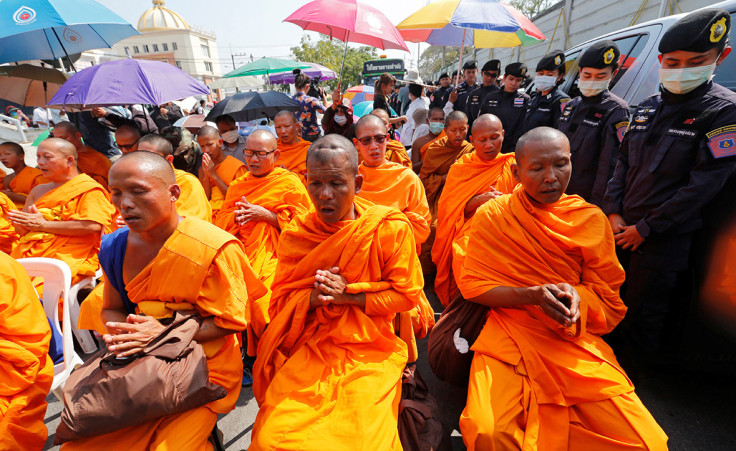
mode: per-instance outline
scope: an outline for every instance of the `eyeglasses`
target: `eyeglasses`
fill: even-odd
[[[133,143],[129,144],[123,144],[117,143],[118,148],[122,150],[125,149],[131,149],[138,144],[140,138],[137,138]]]
[[[377,144],[383,144],[386,140],[388,136],[389,135],[377,135],[375,136],[369,136],[361,138],[356,138],[361,144],[367,146],[371,144],[374,139]]]
[[[499,74],[494,72],[484,71],[483,74],[488,76],[492,78],[497,78]]]
[[[259,158],[264,158],[266,157],[277,150],[278,149],[276,149],[269,151],[256,150],[244,149],[243,153],[245,157],[250,157],[248,158],[255,156]]]

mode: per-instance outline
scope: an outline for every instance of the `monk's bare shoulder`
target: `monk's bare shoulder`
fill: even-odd
[[[31,189],[28,195],[26,203],[27,205],[31,205],[33,203],[38,199],[50,191],[56,188],[56,184],[52,182],[41,184]]]
[[[10,189],[10,185],[11,181],[15,178],[16,174],[17,173],[11,173],[6,175],[3,179],[3,189],[7,189],[6,190]]]

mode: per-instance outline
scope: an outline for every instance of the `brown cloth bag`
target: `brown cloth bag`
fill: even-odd
[[[431,369],[439,379],[460,387],[468,386],[470,368],[473,356],[473,352],[469,349],[478,337],[485,323],[489,310],[486,306],[465,300],[462,296],[456,296],[445,309],[429,334],[428,347],[428,359]],[[469,347],[465,353],[459,350],[455,343],[455,332],[460,329],[459,337],[467,341]]]
[[[139,354],[128,359],[118,359],[103,349],[72,373],[66,382],[63,392],[64,408],[61,415],[61,422],[56,431],[55,445],[80,438],[108,433],[163,417],[187,411],[225,397],[227,393],[224,387],[209,382],[206,358],[203,349],[193,338],[199,329],[202,318],[175,313],[172,323]]]
[[[405,369],[402,376],[402,394],[399,406],[399,414],[398,429],[400,441],[404,451],[452,451],[449,435],[439,418],[441,410],[435,398],[429,394],[427,385],[421,377],[415,364],[410,364]]]

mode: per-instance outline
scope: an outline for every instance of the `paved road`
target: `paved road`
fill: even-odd
[[[694,450],[725,451],[736,451],[736,373],[700,368],[696,370],[680,371],[663,369],[645,374],[636,391],[670,438],[669,445],[671,450],[690,451]],[[464,404],[466,395],[465,390],[445,383],[435,378],[427,363],[426,352],[426,339],[420,341],[419,370],[443,409],[443,421],[453,432],[452,442],[454,451],[466,450],[458,431],[457,421]],[[235,410],[219,420],[218,425],[223,432],[226,450],[245,450],[250,443],[251,431],[258,408],[250,388],[243,388]],[[51,394],[45,421],[51,433],[45,449],[55,450],[59,447],[51,447],[53,434],[60,421],[61,403]],[[441,310],[438,300],[432,291],[427,288],[426,293],[437,312]]]

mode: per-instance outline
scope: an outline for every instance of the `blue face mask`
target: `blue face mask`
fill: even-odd
[[[430,132],[435,135],[441,133],[444,127],[444,123],[442,122],[430,122],[429,124]]]

